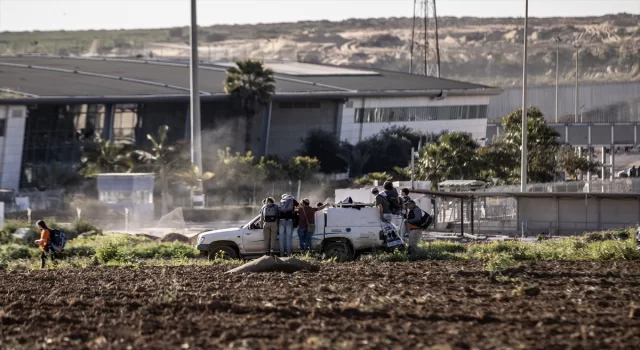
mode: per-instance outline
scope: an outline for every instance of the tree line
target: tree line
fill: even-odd
[[[301,154],[318,158],[321,169],[325,173],[344,171],[348,171],[351,177],[360,177],[355,181],[356,185],[372,184],[373,180],[396,180],[401,181],[410,179],[411,148],[419,149],[415,162],[415,180],[430,180],[435,185],[444,180],[482,180],[489,183],[506,184],[516,184],[520,182],[520,173],[522,110],[517,109],[502,119],[503,133],[494,139],[491,145],[481,147],[471,134],[458,132],[442,132],[438,134],[428,134],[405,127],[390,127],[353,145],[340,141],[331,133],[319,130],[311,131],[303,141]],[[528,180],[533,183],[551,182],[558,178],[559,173],[565,171],[570,177],[575,178],[579,172],[595,171],[602,165],[594,160],[589,160],[584,156],[578,156],[572,147],[558,143],[559,134],[547,124],[540,110],[535,107],[529,107],[527,112],[528,120]]]

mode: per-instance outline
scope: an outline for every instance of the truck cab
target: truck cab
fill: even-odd
[[[379,249],[387,249],[402,245],[401,239],[389,243],[385,236],[385,232],[398,231],[392,224],[381,222],[377,208],[361,205],[353,205],[342,207],[332,207],[317,211],[315,215],[316,230],[312,235],[312,251],[324,253],[327,258],[352,259],[357,253]],[[204,255],[214,258],[222,255],[231,258],[248,258],[257,257],[265,254],[265,247],[264,236],[260,222],[260,216],[257,216],[241,227],[221,230],[207,231],[199,234],[196,248]],[[293,252],[300,252],[297,235],[293,234]],[[273,248],[275,252],[279,252],[279,236]]]

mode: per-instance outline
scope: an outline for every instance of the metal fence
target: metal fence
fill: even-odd
[[[550,193],[554,192],[567,193],[578,193],[582,192],[601,193],[619,193],[640,192],[640,178],[617,178],[612,181],[608,180],[575,181],[548,183],[530,184],[527,185],[527,192],[538,193]],[[476,190],[480,192],[520,192],[521,186],[519,184],[513,185],[495,186]]]
[[[638,222],[624,222],[624,219],[616,222],[616,218],[598,222],[593,219],[603,215],[599,214],[580,221],[569,221],[565,220],[553,221],[519,220],[518,211],[518,201],[512,197],[483,197],[470,200],[465,200],[463,210],[460,207],[460,199],[436,198],[436,231],[455,232],[459,234],[463,229],[465,233],[484,234],[519,234],[534,235],[541,234],[564,235],[576,235],[599,230],[618,229],[628,228],[637,226]],[[588,198],[580,201],[586,201],[585,206],[589,206],[588,201],[595,200]]]

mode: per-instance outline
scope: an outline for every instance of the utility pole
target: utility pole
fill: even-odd
[[[418,0],[414,0],[414,6],[413,4],[414,11],[413,16],[412,35],[411,39],[410,52],[410,74],[413,74],[413,58],[415,39],[416,19],[416,1]]]
[[[558,95],[559,87],[559,47],[560,43],[562,40],[560,36],[557,36],[553,39],[555,40],[557,44],[556,51],[556,79],[555,100],[555,122],[558,123],[559,121],[558,111],[559,103]]]
[[[524,32],[524,41],[523,64],[523,85],[522,108],[522,135],[521,172],[521,192],[527,192],[527,171],[528,167],[527,146],[528,121],[527,114],[527,65],[528,31],[528,0],[525,0],[525,9]]]
[[[436,50],[437,72],[437,78],[441,78],[441,62],[439,44],[438,23],[436,5],[436,0],[433,0],[433,13],[435,25],[435,34]]]
[[[196,0],[191,0],[191,20],[190,43],[191,48],[190,67],[190,78],[191,82],[190,91],[190,105],[191,145],[191,161],[198,167],[200,172],[202,172],[201,126],[200,109],[200,99],[198,73],[198,37],[197,14]]]
[[[573,46],[576,50],[576,59],[575,63],[576,67],[575,84],[575,121],[577,124],[578,120],[579,98],[579,56],[581,44],[579,42],[575,42]]]

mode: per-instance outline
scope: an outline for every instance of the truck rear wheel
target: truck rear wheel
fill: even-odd
[[[208,256],[209,260],[220,259],[228,259],[230,260],[239,258],[239,255],[237,251],[233,246],[226,244],[217,244],[219,245],[214,245],[210,248]]]
[[[325,245],[323,252],[327,258],[332,259],[336,259],[342,261],[347,261],[353,259],[353,253],[349,245],[346,242],[336,241],[334,242],[330,242]]]

